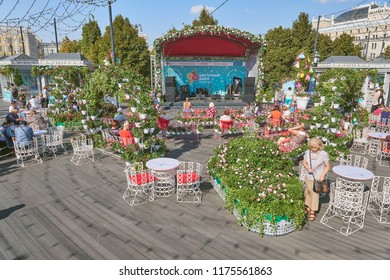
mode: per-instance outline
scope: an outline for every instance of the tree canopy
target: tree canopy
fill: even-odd
[[[59,52],[62,53],[73,53],[80,52],[79,42],[76,40],[70,40],[66,35],[65,37],[61,43],[60,45]]]
[[[99,62],[99,41],[101,38],[101,31],[98,24],[96,20],[95,21],[93,17],[83,26],[82,31],[82,38],[80,41],[80,48],[81,52],[87,59],[96,64],[100,63]]]
[[[208,13],[205,6],[204,5],[199,15],[199,19],[194,19],[192,23],[192,26],[197,26],[214,25],[218,25],[218,20],[214,19],[214,17]]]
[[[360,56],[361,52],[361,47],[358,46],[353,44],[353,37],[347,34],[344,33],[337,38],[333,41],[333,50],[332,54],[334,55],[345,56],[351,55],[352,56]]]

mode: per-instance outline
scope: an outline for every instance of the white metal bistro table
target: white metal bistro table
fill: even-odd
[[[175,180],[176,170],[178,166],[179,168],[180,163],[178,160],[171,158],[167,158],[157,158],[150,160],[146,162],[146,167],[152,170],[158,179],[155,185],[155,196],[160,197],[166,197],[174,194],[175,190],[176,181]]]
[[[34,135],[36,136],[45,135],[47,132],[47,130],[33,130]]]
[[[371,132],[367,133],[367,137],[368,137],[370,141],[369,142],[368,154],[371,156],[376,156],[377,154],[378,146],[380,145],[380,141],[386,138],[386,136],[390,135],[390,134],[379,132]]]
[[[337,165],[332,168],[332,170],[335,174],[348,179],[353,180],[360,181],[364,181],[372,179],[374,176],[373,172],[369,170],[362,168],[353,166],[345,165]]]

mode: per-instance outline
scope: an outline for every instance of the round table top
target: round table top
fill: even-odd
[[[368,135],[366,136],[374,138],[384,139],[390,134],[379,132],[371,132],[366,134]]]
[[[346,165],[337,165],[332,168],[332,171],[336,174],[343,177],[353,180],[363,180],[361,181],[373,179],[374,175],[373,172],[370,171],[366,169],[358,167]]]
[[[146,162],[146,166],[150,169],[157,171],[167,171],[172,170],[176,168],[180,165],[180,162],[178,160],[171,158],[156,158]]]
[[[38,136],[39,135],[43,135],[47,133],[47,130],[33,130],[34,135]]]

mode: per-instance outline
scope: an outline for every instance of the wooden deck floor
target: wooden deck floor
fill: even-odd
[[[303,230],[281,237],[260,237],[239,226],[234,216],[225,209],[222,201],[213,189],[205,172],[203,187],[204,193],[202,203],[198,205],[176,203],[175,196],[157,199],[153,202],[131,208],[121,197],[125,189],[124,162],[110,157],[100,158],[97,150],[95,163],[76,166],[70,162],[71,155],[66,155],[53,159],[44,159],[44,164],[23,168],[17,166],[13,156],[0,157],[0,259],[199,259],[390,259],[390,225],[381,225],[367,212],[364,228],[347,238],[321,224],[319,220],[328,205],[324,203],[316,221],[307,224]],[[205,164],[217,143],[211,136],[204,135],[198,143],[188,140],[172,140],[168,142],[172,149],[171,157],[183,160],[193,160]],[[371,160],[370,167],[376,175],[385,175],[389,173],[389,169],[378,168]],[[8,104],[0,102],[0,113],[2,120]]]

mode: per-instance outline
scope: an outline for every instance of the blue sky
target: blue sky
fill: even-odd
[[[274,1],[252,0],[229,0],[212,15],[219,21],[219,25],[236,28],[256,34],[264,34],[270,29],[280,26],[291,27],[293,21],[297,19],[300,12],[305,12],[309,14],[310,20],[321,15],[337,15],[359,4],[366,4],[371,1],[353,0],[280,0]],[[226,0],[167,0],[163,1],[157,0],[118,0],[112,4],[113,17],[119,14],[129,18],[131,24],[139,24],[142,28],[141,34],[147,34],[149,44],[153,43],[154,39],[163,35],[172,27],[179,29],[185,24],[191,24],[192,20],[198,17],[200,8],[206,6],[212,11]],[[0,7],[0,21],[11,11],[9,18],[20,18],[28,9],[33,0],[19,0],[27,3],[19,5],[12,11],[14,4],[17,0],[4,0]],[[41,20],[42,24],[48,22],[44,27],[32,27],[40,30],[36,33],[46,42],[54,41],[54,36],[49,15],[47,15],[48,20]],[[102,32],[109,23],[108,7],[97,7],[92,13],[98,22]],[[41,6],[34,6],[28,14],[33,14],[33,10],[42,9],[48,0],[35,0]],[[58,23],[60,41],[63,38],[66,30],[71,28]],[[81,27],[77,31],[67,34],[70,39],[81,39]],[[67,21],[68,26],[75,25],[85,17],[79,15],[74,22]],[[68,0],[50,0],[53,6],[56,2]],[[30,24],[35,22],[31,20]]]

